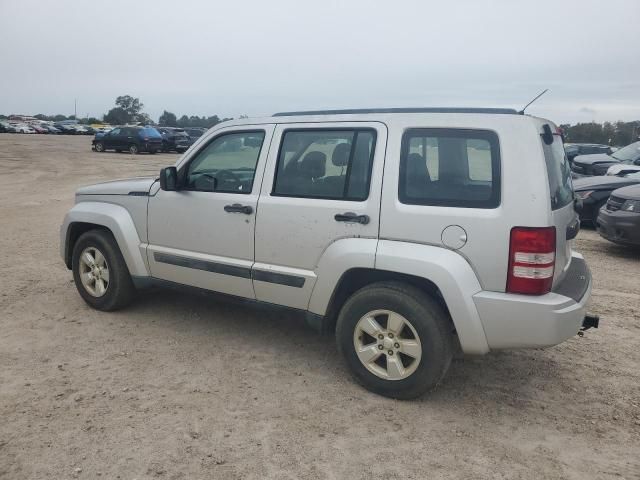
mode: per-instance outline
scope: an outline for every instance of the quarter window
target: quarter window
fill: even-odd
[[[251,193],[256,167],[265,136],[264,131],[230,133],[219,136],[214,139],[196,155],[193,161],[188,164],[185,181],[185,187],[191,190],[247,194]]]
[[[413,129],[405,131],[401,149],[399,196],[401,202],[407,204],[480,208],[496,208],[500,202],[500,168],[499,145],[497,135],[489,131],[458,129]]]
[[[374,130],[366,129],[317,130],[290,130],[285,132],[280,148],[274,185],[272,194],[278,196],[292,196],[297,197],[362,201],[368,197],[373,156],[375,148],[376,134]]]

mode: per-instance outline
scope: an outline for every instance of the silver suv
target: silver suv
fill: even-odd
[[[335,332],[339,349],[356,379],[373,392],[397,398],[414,398],[436,385],[445,376],[455,350],[481,355],[495,349],[550,346],[562,342],[595,322],[584,313],[591,289],[591,276],[582,256],[571,249],[579,227],[567,159],[556,126],[550,121],[501,109],[385,109],[281,113],[269,118],[225,122],[208,131],[172,166],[162,169],[159,178],[138,178],[82,187],[61,228],[61,253],[84,300],[95,309],[111,311],[128,305],[138,288],[153,284],[184,285],[300,310],[317,330]]]

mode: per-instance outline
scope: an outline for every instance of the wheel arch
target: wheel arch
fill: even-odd
[[[128,211],[122,206],[98,202],[80,202],[71,209],[66,216],[60,231],[60,244],[62,258],[69,269],[71,265],[71,256],[75,243],[82,234],[93,229],[101,229],[111,232],[122,254],[130,274],[136,277],[144,277],[149,276],[148,267],[139,236],[132,218]]]

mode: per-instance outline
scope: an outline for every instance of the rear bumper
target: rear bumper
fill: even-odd
[[[562,282],[550,293],[540,296],[533,296],[483,291],[476,294],[473,298],[484,329],[488,344],[490,349],[541,347],[556,345],[577,334],[583,325],[586,312],[586,305],[590,297],[592,285],[590,272],[582,256],[574,253],[568,270]]]
[[[611,212],[602,207],[597,219],[597,225],[598,233],[604,238],[615,243],[625,245],[640,246],[640,213],[622,211],[620,210]]]

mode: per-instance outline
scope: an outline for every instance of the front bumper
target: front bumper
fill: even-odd
[[[636,246],[640,246],[640,213],[619,210],[611,212],[604,207],[600,211],[597,220],[597,225],[598,233],[604,238],[617,244]]]
[[[586,313],[586,305],[590,297],[592,285],[591,274],[582,256],[574,252],[570,265],[561,283],[548,294],[536,296],[484,291],[477,293],[473,298],[484,329],[488,344],[490,349],[546,347],[558,344],[577,334],[583,326]]]

